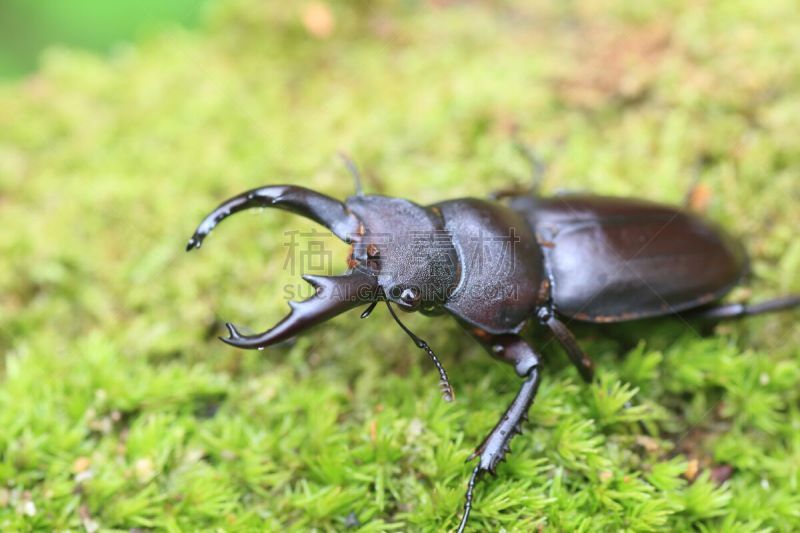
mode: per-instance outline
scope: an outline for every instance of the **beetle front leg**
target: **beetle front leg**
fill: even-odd
[[[498,335],[475,335],[492,355],[513,365],[518,373],[524,380],[517,395],[493,429],[470,456],[467,461],[478,458],[479,460],[470,478],[465,498],[464,513],[457,532],[462,533],[466,525],[472,506],[474,486],[486,471],[495,475],[497,466],[510,450],[510,441],[517,434],[521,434],[521,425],[528,417],[528,411],[535,397],[540,381],[540,362],[538,354],[519,336],[510,334]]]

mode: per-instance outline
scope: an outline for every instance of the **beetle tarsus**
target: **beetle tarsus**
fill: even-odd
[[[457,533],[463,533],[467,523],[472,508],[474,488],[482,473],[480,465],[476,465],[469,479],[465,496],[465,501],[463,515],[457,530]]]

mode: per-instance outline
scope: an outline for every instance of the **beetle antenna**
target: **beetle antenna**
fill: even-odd
[[[356,195],[359,196],[363,196],[363,190],[361,176],[360,172],[357,166],[354,162],[349,156],[346,152],[340,150],[338,153],[339,157],[341,158],[354,180]]]
[[[440,378],[440,387],[443,399],[448,402],[453,401],[455,397],[453,389],[449,381],[446,371],[433,351],[425,341],[417,336],[401,322],[388,300],[385,300],[391,315],[397,323],[414,342],[419,348],[425,350],[439,372]]]
[[[514,145],[517,150],[527,161],[531,168],[531,181],[530,190],[535,196],[539,193],[544,177],[547,172],[548,168],[547,164],[532,146],[523,141],[516,131],[513,136]]]
[[[544,176],[547,172],[547,164],[536,151],[529,144],[522,140],[522,137],[519,132],[519,124],[514,124],[511,133],[511,138],[514,143],[514,148],[526,159],[531,167],[531,179],[530,192],[537,196],[544,180]]]

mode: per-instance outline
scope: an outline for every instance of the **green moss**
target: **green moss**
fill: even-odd
[[[229,195],[263,183],[297,182],[340,197],[351,192],[351,181],[334,152],[346,148],[367,172],[367,189],[427,202],[458,195],[477,195],[526,179],[526,166],[512,148],[512,125],[552,161],[544,190],[581,189],[680,202],[700,159],[699,179],[710,191],[709,215],[743,237],[754,258],[754,280],[739,296],[759,298],[800,289],[797,203],[800,161],[800,56],[797,49],[800,19],[791,1],[651,4],[641,7],[613,1],[528,6],[525,2],[455,5],[333,3],[336,25],[330,38],[314,38],[300,24],[303,6],[269,8],[255,0],[230,0],[219,5],[202,33],[171,32],[104,58],[69,50],[51,50],[36,76],[0,89],[0,342],[4,364],[0,390],[0,526],[3,530],[153,529],[342,529],[356,517],[363,531],[452,529],[460,515],[469,452],[496,420],[518,386],[513,373],[485,356],[451,321],[409,317],[409,324],[432,344],[448,367],[458,401],[442,403],[430,364],[383,312],[361,322],[353,313],[291,344],[252,354],[231,350],[215,340],[223,317],[262,328],[285,314],[283,286],[299,278],[284,269],[286,230],[309,228],[295,218],[272,212],[228,221],[197,256],[183,253],[184,242],[206,210]],[[494,480],[479,487],[473,526],[495,530],[790,530],[800,519],[800,332],[791,313],[720,326],[710,339],[681,323],[641,324],[610,337],[590,329],[580,337],[601,368],[599,383],[585,387],[557,349],[548,345],[545,378],[527,430]],[[345,247],[330,243],[337,270]],[[730,479],[718,485],[720,467],[732,467]]]

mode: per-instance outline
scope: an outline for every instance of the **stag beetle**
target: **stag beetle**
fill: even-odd
[[[748,257],[742,245],[723,230],[687,208],[672,207],[640,199],[574,194],[541,197],[534,191],[503,191],[487,199],[463,198],[422,206],[401,198],[362,194],[357,168],[345,156],[345,162],[356,179],[356,194],[343,202],[297,185],[273,185],[252,189],[222,203],[203,220],[187,244],[187,251],[201,247],[206,236],[225,218],[244,209],[271,207],[287,210],[320,223],[350,246],[347,272],[338,276],[303,276],[316,292],[303,302],[290,302],[291,312],[273,328],[257,335],[245,335],[228,322],[229,336],[220,339],[236,348],[259,349],[281,342],[357,306],[368,306],[360,316],[365,319],[379,302],[384,302],[395,321],[432,360],[438,371],[444,400],[451,401],[454,395],[445,370],[430,346],[404,325],[393,308],[430,315],[449,314],[494,357],[513,366],[522,381],[518,395],[467,461],[478,459],[468,482],[459,533],[464,530],[471,510],[475,485],[485,472],[494,473],[527,416],[540,382],[540,355],[521,334],[530,321],[549,329],[585,382],[593,381],[594,365],[563,320],[604,324],[670,315],[715,321],[800,307],[800,294],[751,305],[718,303],[748,273]]]

